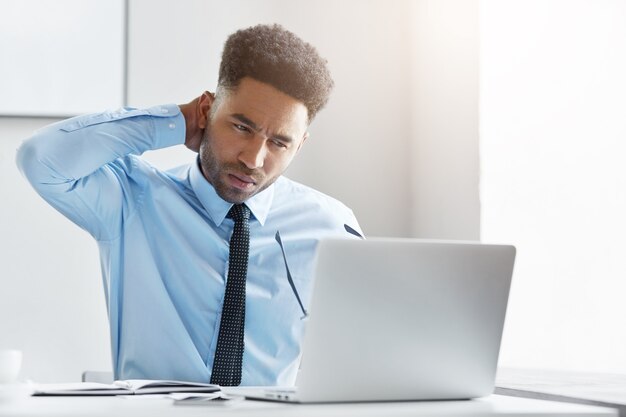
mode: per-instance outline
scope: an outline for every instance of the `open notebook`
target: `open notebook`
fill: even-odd
[[[220,391],[220,387],[216,385],[201,383],[180,381],[162,380],[119,380],[109,384],[83,382],[83,383],[35,384],[33,395],[38,396],[56,396],[125,395],[156,394],[163,394],[179,392],[199,392],[208,393]]]

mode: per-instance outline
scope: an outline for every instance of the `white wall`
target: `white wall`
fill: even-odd
[[[412,104],[411,123],[412,133],[410,166],[412,211],[411,216],[412,236],[424,238],[479,240],[480,205],[478,190],[479,163],[478,154],[478,50],[479,42],[478,1],[462,0],[425,0],[411,3],[412,31]]]
[[[588,1],[580,0],[484,0],[481,6],[481,163],[482,235],[484,239],[516,243],[518,255],[500,364],[508,366],[618,372],[626,372],[626,334],[624,330],[626,277],[626,219],[626,144],[626,2],[615,0]]]
[[[395,0],[304,1],[294,0],[209,2],[201,0],[182,0],[173,7],[169,1],[130,0],[129,99],[131,105],[144,106],[167,102],[182,103],[215,86],[221,47],[227,35],[239,28],[258,23],[279,22],[316,46],[329,62],[337,86],[327,108],[319,114],[311,128],[312,136],[288,172],[288,176],[313,186],[351,205],[367,235],[438,237],[477,239],[478,221],[475,114],[477,105],[475,88],[477,43],[475,35],[477,0]],[[107,325],[96,247],[87,235],[42,202],[19,176],[13,162],[14,153],[21,139],[49,120],[17,118],[0,120],[0,183],[5,199],[0,208],[0,282],[7,290],[0,292],[0,347],[12,346],[25,350],[23,377],[41,381],[76,381],[84,369],[107,369],[110,365]],[[194,155],[182,147],[149,153],[148,158],[164,168],[186,162]],[[411,119],[418,111],[421,115],[416,123]]]
[[[16,348],[24,351],[23,378],[31,378],[38,381],[78,380],[83,369],[110,369],[110,354],[104,297],[95,242],[84,232],[47,205],[27,184],[15,166],[15,151],[23,138],[28,137],[36,129],[53,121],[49,119],[5,119],[0,119],[0,189],[3,201],[0,207],[0,317],[0,348]]]

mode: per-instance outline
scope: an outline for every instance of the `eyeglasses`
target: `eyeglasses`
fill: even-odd
[[[346,224],[344,224],[344,229],[349,233],[358,237],[363,240],[365,239],[362,235],[353,228]]]
[[[293,292],[297,300],[303,314],[301,320],[308,317],[308,313],[304,307],[291,275],[287,260],[285,251],[279,231],[277,231],[275,235],[275,239],[280,246],[286,270],[287,276],[288,281]],[[362,235],[353,228],[344,223],[344,229],[349,233],[362,239],[365,239]]]
[[[283,257],[284,263],[286,268],[287,278],[289,283],[302,311],[303,315],[301,319],[308,317],[308,314],[304,307],[302,303],[299,295],[292,278],[287,261],[285,252],[281,237],[278,230],[275,235],[276,240],[280,246]]]

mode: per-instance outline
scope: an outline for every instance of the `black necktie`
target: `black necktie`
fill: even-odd
[[[223,308],[216,350],[212,371],[211,383],[223,386],[238,386],[241,381],[242,361],[244,346],[245,297],[249,247],[249,225],[250,209],[244,204],[235,204],[230,210],[228,216],[234,219],[235,223],[230,242],[229,265]]]

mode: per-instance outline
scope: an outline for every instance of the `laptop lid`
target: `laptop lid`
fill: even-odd
[[[423,400],[474,398],[492,393],[515,255],[514,246],[472,243],[373,238],[366,240],[327,239],[318,245],[314,289],[309,308],[310,317],[305,330],[302,365],[296,381],[298,401],[304,402]]]

